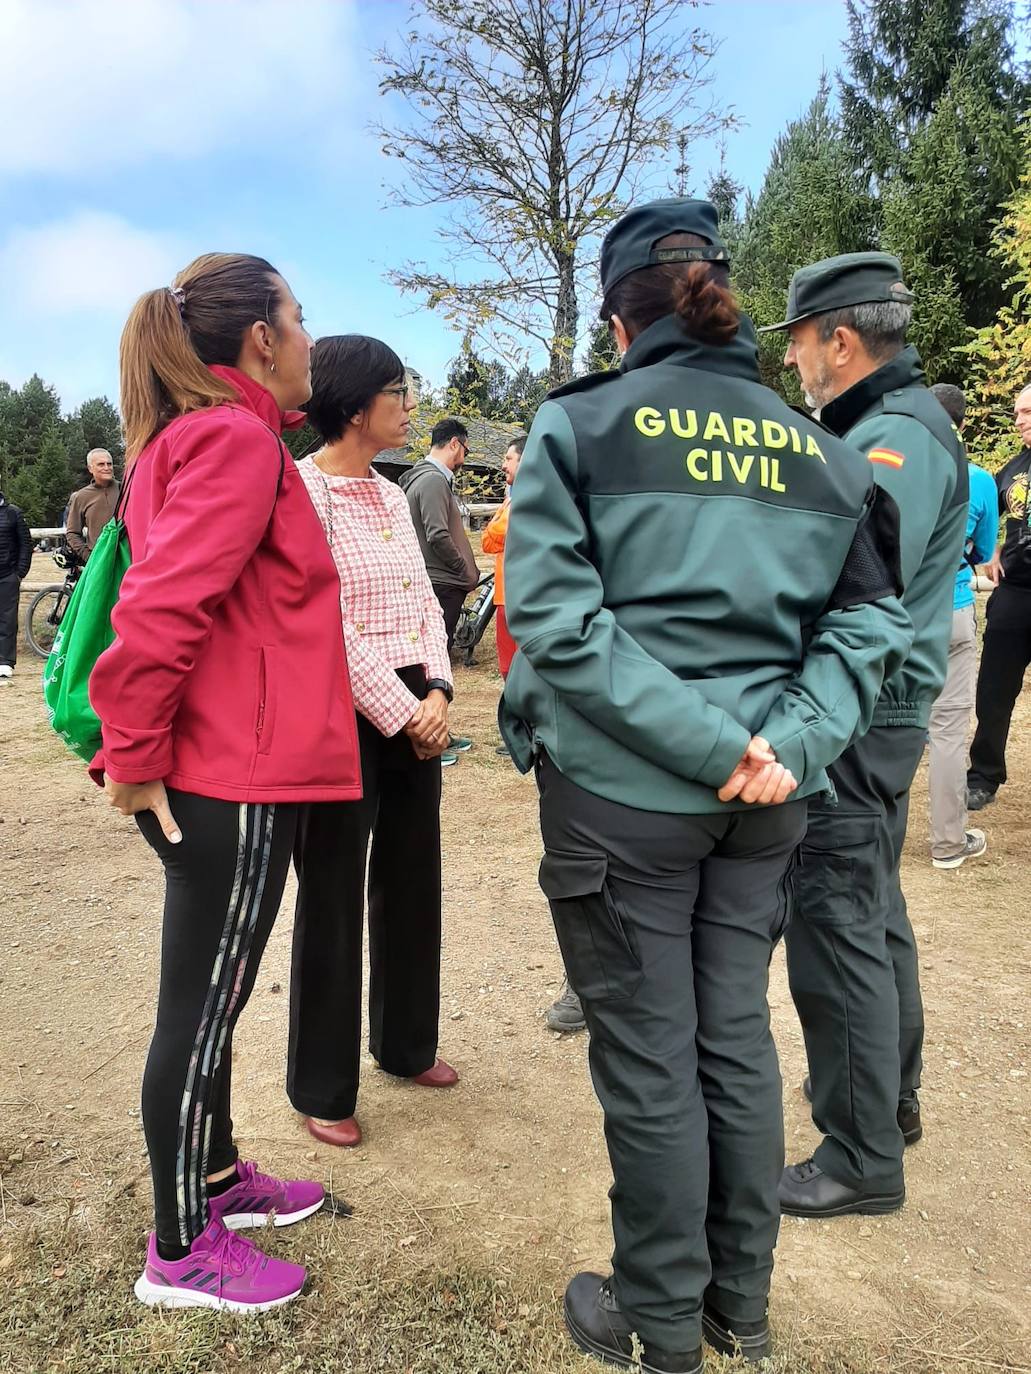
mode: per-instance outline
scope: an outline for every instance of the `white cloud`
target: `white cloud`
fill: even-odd
[[[158,158],[187,162],[236,146],[274,145],[273,158],[281,157],[292,138],[305,145],[317,142],[323,129],[331,139],[369,74],[357,40],[356,5],[350,0],[5,0],[0,5],[0,128],[0,173],[86,175],[95,170],[129,167]],[[363,123],[361,111],[348,122]]]
[[[137,296],[146,290],[168,283],[182,264],[183,251],[175,235],[145,231],[114,214],[83,209],[62,219],[34,227],[15,227],[0,245],[0,280],[4,280],[9,301],[26,321],[33,316],[64,316],[83,313],[124,316]]]

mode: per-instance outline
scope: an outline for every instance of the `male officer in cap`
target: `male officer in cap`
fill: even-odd
[[[955,571],[962,556],[968,501],[968,478],[962,444],[946,413],[924,385],[919,355],[904,343],[914,298],[903,284],[900,262],[885,253],[861,253],[834,257],[799,270],[790,283],[786,321],[769,328],[789,331],[785,365],[797,369],[809,405],[817,409],[822,423],[867,456],[876,481],[894,497],[900,511],[903,602],[914,625],[914,642],[906,662],[885,681],[868,734],[857,739],[829,771],[834,792],[812,802],[796,880],[796,913],[786,936],[789,982],[805,1035],[815,1124],[826,1136],[810,1159],[786,1169],[779,1189],[783,1212],[813,1217],[893,1212],[904,1204],[903,1149],[922,1134],[918,1101],[923,1025],[916,946],[898,876],[910,787],[923,750],[930,711],[945,681]]]
[[[659,201],[630,211],[609,232],[602,251],[603,316],[623,357],[619,370],[582,379],[553,391],[534,419],[514,490],[506,553],[507,615],[519,651],[507,678],[500,722],[516,765],[537,772],[545,854],[540,873],[570,980],[579,993],[590,1033],[590,1062],[612,1164],[613,1275],[577,1274],[566,1291],[564,1317],[579,1348],[623,1366],[650,1371],[701,1374],[703,1336],[715,1349],[759,1360],[770,1345],[766,1311],[779,1218],[778,1185],[784,1162],[781,1087],[766,998],[769,958],[787,919],[790,863],[805,830],[805,800],[827,786],[824,768],[868,722],[885,676],[906,657],[912,630],[896,596],[897,513],[857,454],[760,383],[753,326],[738,312],[711,203]],[[804,577],[798,575],[798,548],[808,550]]]

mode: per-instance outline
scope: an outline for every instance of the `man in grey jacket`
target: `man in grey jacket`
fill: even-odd
[[[409,504],[431,583],[442,608],[450,651],[462,606],[469,591],[476,585],[479,573],[453,488],[454,475],[463,465],[468,452],[468,431],[459,419],[449,418],[438,422],[431,431],[430,453],[400,480]]]

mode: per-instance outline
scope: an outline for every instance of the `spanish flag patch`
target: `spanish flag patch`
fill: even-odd
[[[868,457],[871,462],[885,465],[898,469],[902,467],[904,462],[904,454],[885,448],[875,448],[869,452]]]

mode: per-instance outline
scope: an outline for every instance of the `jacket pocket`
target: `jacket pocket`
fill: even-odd
[[[263,646],[259,650],[258,675],[258,700],[255,730],[257,739],[257,751],[259,755],[268,754],[272,748],[276,708],[276,680],[274,651]]]
[[[539,884],[548,898],[566,970],[574,990],[586,1000],[622,1000],[634,997],[644,973],[633,939],[632,927],[626,922],[612,894],[608,878],[608,860],[603,854],[552,851],[545,855],[540,867]]]
[[[879,825],[876,817],[864,814],[829,814],[821,812],[810,815],[809,829],[801,845],[793,882],[799,916],[814,925],[845,926],[862,921],[878,904],[881,880]]]

